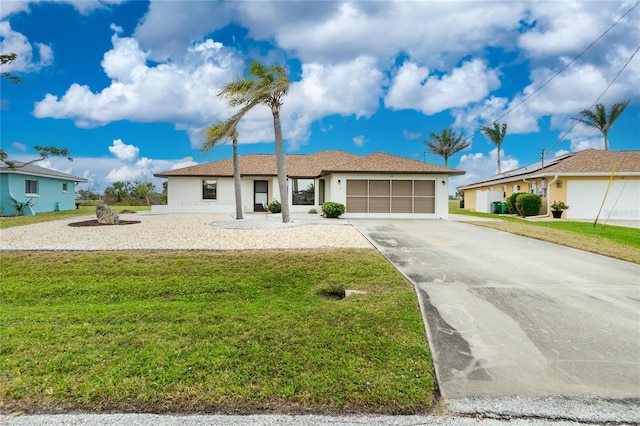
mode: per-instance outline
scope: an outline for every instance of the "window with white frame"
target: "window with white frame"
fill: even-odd
[[[532,194],[536,194],[537,187],[535,182],[532,182],[529,184],[530,188],[530,193]]]
[[[217,181],[208,179],[202,181],[202,198],[206,200],[217,200]]]
[[[28,179],[26,180],[25,181],[25,194],[28,195],[38,195],[38,181],[36,180]]]

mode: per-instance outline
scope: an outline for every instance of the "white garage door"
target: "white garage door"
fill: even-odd
[[[600,214],[600,219],[640,220],[640,180],[616,179],[612,183]],[[567,190],[567,204],[571,207],[566,211],[567,219],[585,219],[592,220],[596,218],[606,192],[608,181],[568,181]]]

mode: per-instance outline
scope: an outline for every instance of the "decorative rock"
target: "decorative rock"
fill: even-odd
[[[101,202],[96,208],[96,213],[97,219],[100,224],[106,224],[110,225],[119,224],[119,216],[117,213],[104,203]]]

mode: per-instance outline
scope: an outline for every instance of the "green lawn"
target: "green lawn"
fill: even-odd
[[[39,213],[34,216],[0,217],[0,229],[37,223],[70,218],[78,216],[82,216],[91,215],[95,216],[96,212],[96,206],[80,206],[80,209],[53,212]],[[151,206],[111,206],[116,212],[120,212],[124,210],[132,211],[136,212],[141,211],[147,211],[151,209]]]
[[[219,253],[215,252],[8,252],[2,254],[0,301],[0,408],[7,410],[106,410],[148,412],[223,412],[244,413],[265,410],[287,413],[302,412],[365,412],[402,413],[425,412],[435,400],[431,357],[413,287],[375,250],[312,251]],[[348,289],[366,290],[369,294],[340,300],[324,297]]]
[[[489,227],[517,234],[583,250],[640,264],[640,230],[636,228],[610,225],[603,226],[602,222],[595,225],[590,222],[585,222],[561,220],[528,220],[515,216],[473,212],[460,209],[458,200],[450,200],[449,209],[449,214],[458,214],[477,217],[500,219],[500,222],[468,222],[475,225]]]

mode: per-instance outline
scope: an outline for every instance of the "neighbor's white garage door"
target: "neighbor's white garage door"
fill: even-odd
[[[616,179],[612,183],[600,214],[600,219],[640,220],[640,180]],[[566,211],[567,219],[587,219],[591,220],[596,218],[606,192],[608,181],[568,181],[567,190],[567,204],[571,207]]]

